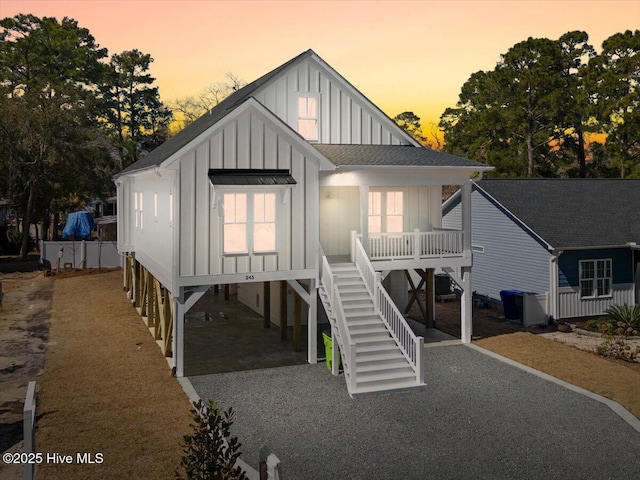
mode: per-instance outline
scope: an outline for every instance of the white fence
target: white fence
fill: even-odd
[[[36,463],[34,458],[29,454],[35,454],[35,433],[36,411],[36,381],[30,381],[28,385],[23,412],[23,429],[24,445],[23,449],[27,462],[22,462],[24,465],[24,480],[32,480],[35,475],[35,467]]]
[[[40,241],[41,262],[46,259],[54,269],[58,263],[58,259],[60,259],[59,268],[105,268],[118,267],[122,266],[122,258],[117,249],[117,242],[113,241]]]

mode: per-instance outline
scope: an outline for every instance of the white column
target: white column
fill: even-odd
[[[174,307],[173,311],[174,315],[173,322],[172,350],[173,364],[175,371],[175,375],[178,377],[184,377],[184,316],[185,312],[184,293],[184,289],[180,287],[180,295],[174,298]]]
[[[316,279],[310,279],[309,284],[309,294],[308,325],[308,363],[313,364],[317,364],[317,306],[318,300],[317,298]]]
[[[462,267],[461,270],[463,285],[463,290],[461,298],[461,339],[462,343],[470,343],[472,336],[472,295],[471,272],[471,267]]]
[[[360,193],[360,228],[362,235],[362,243],[365,251],[368,255],[370,254],[369,247],[369,234],[368,213],[369,185],[362,185],[359,187]]]
[[[471,210],[471,199],[472,183],[468,182],[461,186],[462,194],[461,202],[462,212],[463,247],[463,249],[465,258],[470,258],[472,249],[472,233]]]

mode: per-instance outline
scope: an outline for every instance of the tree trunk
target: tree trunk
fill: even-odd
[[[54,241],[59,239],[58,235],[60,219],[60,215],[59,212],[57,212],[53,214],[52,228],[51,236],[51,240],[55,240]]]
[[[22,224],[23,228],[23,233],[21,250],[20,255],[22,260],[27,261],[29,238],[29,232],[31,220],[32,212],[34,207],[36,194],[36,187],[34,182],[31,182],[29,189],[29,195],[27,203],[27,207],[24,215]]]
[[[586,155],[585,148],[584,133],[581,126],[579,124],[576,128],[578,139],[577,151],[579,164],[579,178],[587,178]]]
[[[533,177],[534,167],[534,157],[533,159],[534,151],[534,147],[533,149],[531,134],[527,134],[526,145],[527,143],[527,162],[526,177]]]

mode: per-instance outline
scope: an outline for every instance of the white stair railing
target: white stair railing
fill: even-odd
[[[375,271],[360,240],[352,235],[352,241],[356,243],[351,247],[355,257],[354,261],[365,282],[366,287],[374,300],[376,312],[380,314],[383,321],[416,374],[416,378],[419,383],[424,383],[424,339],[415,335],[386,291],[381,282],[379,273]]]
[[[337,276],[333,274],[327,258],[323,255],[322,260],[321,283],[328,298],[331,310],[331,313],[327,312],[333,328],[332,316],[334,318],[339,337],[338,344],[333,346],[333,348],[339,348],[343,359],[343,365],[348,381],[348,387],[350,392],[355,390],[356,382],[356,346],[351,336],[348,328],[343,306],[339,293],[338,288]]]

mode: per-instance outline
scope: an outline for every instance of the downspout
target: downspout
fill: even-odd
[[[558,274],[559,276],[558,263],[559,256],[564,252],[560,250],[556,252],[555,249],[549,259],[549,308],[548,315],[557,321],[559,314],[558,307],[559,299]]]

